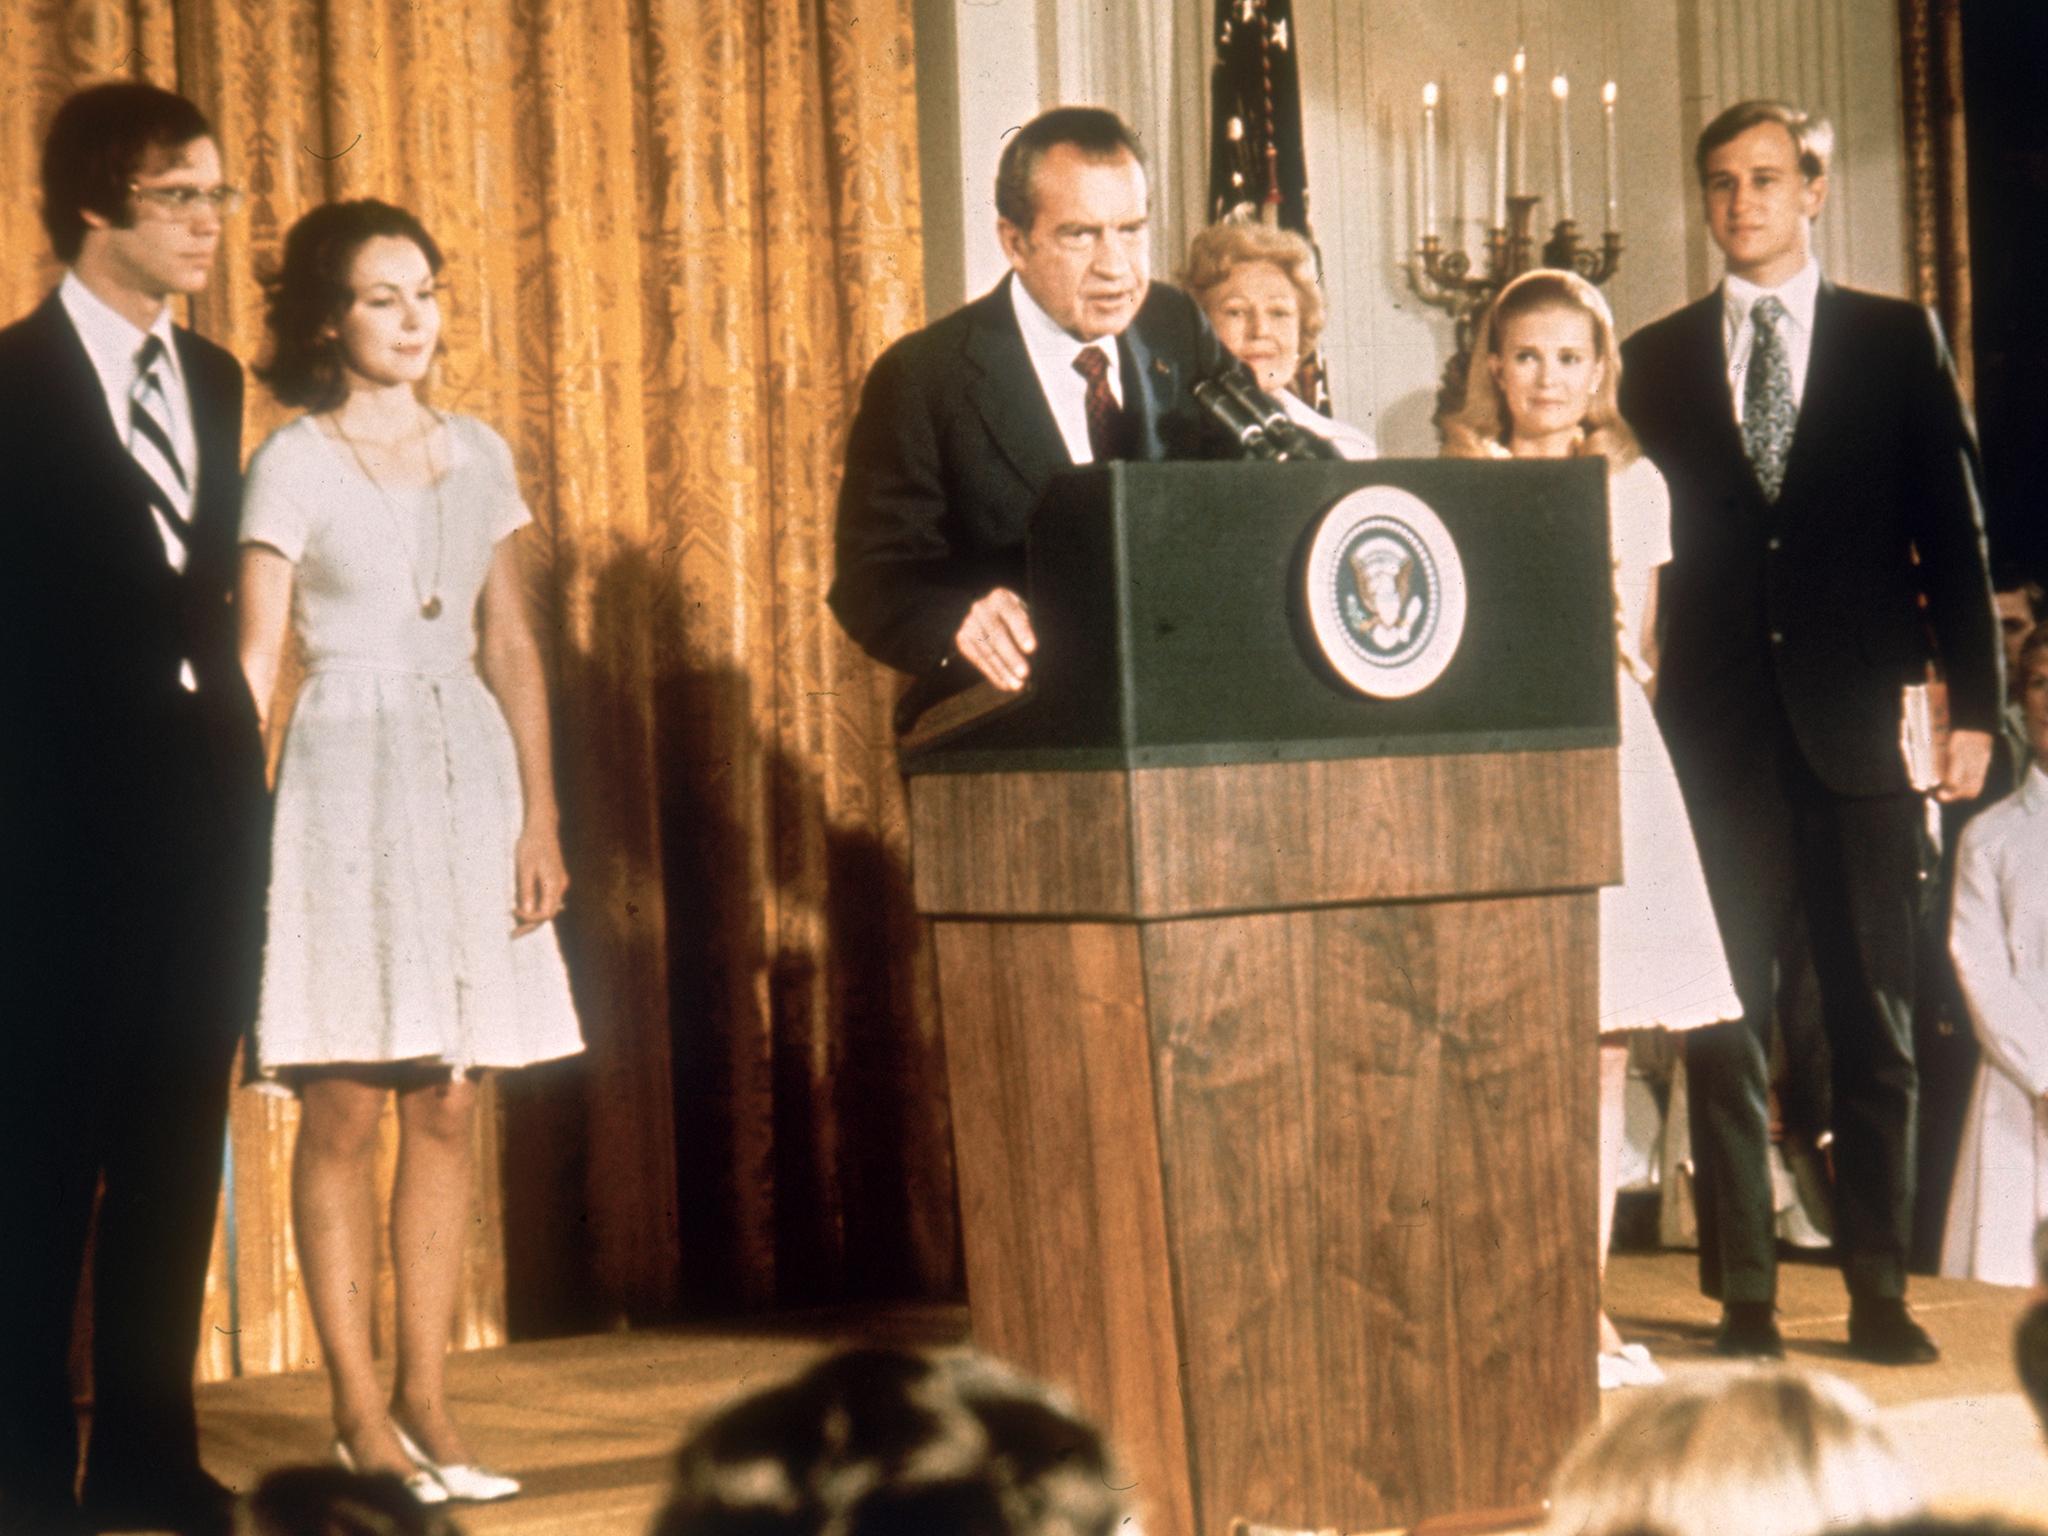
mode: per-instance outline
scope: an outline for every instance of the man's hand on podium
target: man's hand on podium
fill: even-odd
[[[1022,688],[1030,670],[1028,656],[1036,649],[1036,639],[1025,604],[1016,593],[996,587],[975,603],[955,636],[956,650],[994,686],[1010,693]]]

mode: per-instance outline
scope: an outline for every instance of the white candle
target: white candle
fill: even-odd
[[[1527,194],[1528,169],[1527,158],[1527,127],[1526,50],[1518,49],[1513,57],[1511,67],[1513,94],[1512,112],[1513,126],[1510,162],[1510,194],[1519,197]]]
[[[1438,232],[1438,211],[1435,175],[1437,156],[1437,110],[1439,91],[1437,83],[1429,81],[1423,88],[1423,125],[1421,179],[1423,206],[1423,235],[1433,238]]]
[[[1494,105],[1493,117],[1494,147],[1492,189],[1492,227],[1504,229],[1507,223],[1506,204],[1508,193],[1508,123],[1507,102],[1509,83],[1507,75],[1503,73],[1495,76],[1493,85]]]
[[[1558,190],[1558,218],[1567,223],[1573,219],[1573,207],[1569,123],[1569,86],[1567,77],[1560,73],[1553,77],[1552,89],[1556,110],[1556,175]]]
[[[1618,162],[1616,128],[1616,109],[1617,89],[1614,81],[1610,80],[1603,85],[1602,94],[1604,127],[1605,229],[1609,232],[1618,231]]]

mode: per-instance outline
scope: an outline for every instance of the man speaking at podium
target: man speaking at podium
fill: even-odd
[[[875,659],[932,681],[924,702],[981,678],[1008,692],[1023,687],[1036,641],[1022,592],[1029,518],[1055,471],[1111,458],[1153,460],[1199,456],[1203,417],[1190,390],[1228,361],[1196,305],[1184,293],[1149,281],[1149,204],[1146,174],[1133,135],[1114,114],[1095,107],[1058,107],[1020,128],[1001,154],[996,180],[997,234],[1012,271],[990,293],[889,347],[870,371],[851,431],[836,528],[837,575],[827,600],[846,631]]]

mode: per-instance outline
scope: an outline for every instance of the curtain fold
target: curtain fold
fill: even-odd
[[[479,1115],[478,1217],[463,1300],[462,1342],[731,1308],[863,1297],[953,1295],[959,1280],[943,1058],[926,936],[910,907],[905,813],[887,720],[894,685],[841,637],[824,607],[839,459],[861,375],[885,344],[922,321],[910,0],[31,0],[14,0],[0,70],[0,155],[32,168],[48,113],[75,84],[122,74],[187,92],[216,123],[230,177],[251,191],[192,322],[249,362],[262,354],[262,275],[294,218],[324,198],[375,195],[415,209],[449,258],[435,403],[485,418],[508,437],[537,526],[527,533],[556,681],[557,752],[572,889],[561,929],[590,1049],[584,1058],[504,1078]],[[206,1375],[288,1369],[316,1360],[289,1233],[288,1178],[294,1107],[245,1092],[232,1108],[232,1185],[215,1257]],[[26,175],[0,226],[0,308],[22,314],[54,280]],[[251,380],[248,447],[286,419]]]
[[[1938,312],[1955,358],[1964,398],[1974,399],[1975,378],[1961,0],[1899,0],[1903,113],[1905,120],[1914,297]]]

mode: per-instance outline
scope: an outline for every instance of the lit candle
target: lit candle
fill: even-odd
[[[1569,124],[1569,86],[1567,77],[1560,73],[1553,77],[1552,89],[1556,110],[1556,174],[1558,190],[1558,216],[1560,221],[1569,222],[1573,220],[1573,208]]]
[[[1492,190],[1492,227],[1504,229],[1507,223],[1506,204],[1508,193],[1508,123],[1507,101],[1509,84],[1507,75],[1503,73],[1495,75],[1493,84],[1494,106],[1493,116],[1494,148]]]
[[[1423,126],[1421,180],[1423,204],[1423,235],[1433,237],[1438,233],[1435,173],[1437,157],[1437,108],[1440,92],[1436,82],[1428,82],[1423,88]]]
[[[1513,127],[1510,163],[1510,194],[1517,197],[1527,195],[1528,166],[1527,161],[1527,129],[1526,50],[1518,49],[1513,57],[1511,66],[1513,95],[1512,111]]]
[[[1614,81],[1610,80],[1603,85],[1602,94],[1604,129],[1605,212],[1605,227],[1608,232],[1618,232],[1618,161],[1616,131],[1616,109],[1617,89]]]

